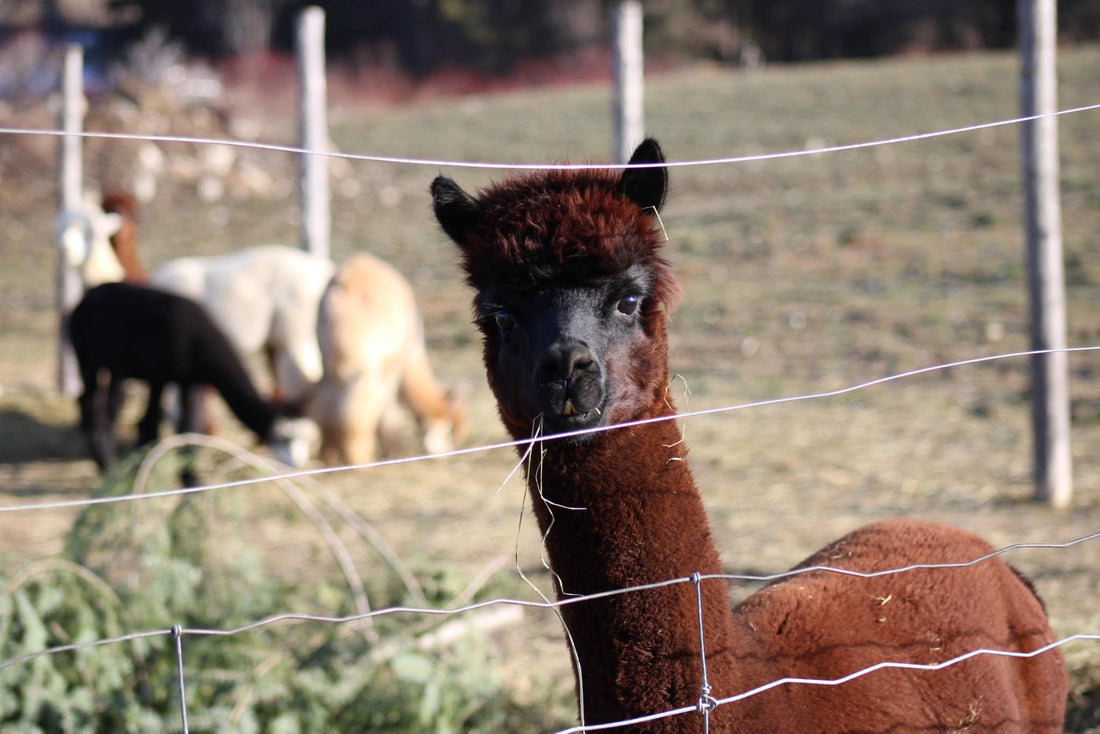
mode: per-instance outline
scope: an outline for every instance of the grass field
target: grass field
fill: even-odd
[[[663,223],[686,295],[670,326],[679,409],[698,410],[831,391],[907,370],[1027,349],[1018,127],[1005,126],[916,142],[773,161],[674,168]],[[1100,529],[1100,353],[1070,355],[1076,495],[1071,510],[1056,511],[1031,502],[1028,363],[1021,357],[937,371],[844,395],[693,417],[683,421],[692,461],[727,568],[737,572],[780,572],[844,531],[875,518],[904,514],[943,521],[978,532],[994,544],[1068,541]],[[1017,114],[1015,57],[993,54],[771,68],[745,73],[710,67],[663,74],[646,81],[647,128],[675,162],[857,143],[1011,118]],[[99,483],[76,428],[75,404],[55,393],[51,230],[55,171],[6,171],[0,156],[0,213],[6,229],[0,260],[0,506],[85,497]],[[531,518],[523,518],[522,481],[503,483],[517,460],[510,449],[317,477],[378,530],[424,581],[462,586],[499,564],[492,589],[536,599],[514,571],[518,564],[549,594]],[[352,161],[358,194],[333,197],[333,256],[367,250],[391,261],[410,277],[422,302],[432,359],[442,379],[468,389],[472,417],[468,447],[504,440],[484,378],[456,256],[432,220],[426,185],[442,169],[470,190],[502,172]],[[610,147],[609,93],[604,87],[582,86],[439,101],[389,109],[337,106],[330,112],[333,139],[345,153],[510,163],[604,160]],[[1100,112],[1060,117],[1064,242],[1067,272],[1069,344],[1100,346]],[[220,252],[263,242],[296,242],[297,224],[292,201],[260,200],[207,204],[182,191],[169,191],[142,212],[141,246],[150,267],[183,253]],[[570,724],[572,679],[566,649],[552,615],[529,612],[521,623],[492,636],[492,659],[517,700],[546,702],[549,726]],[[1065,549],[1015,551],[1008,559],[1034,578],[1058,635],[1100,632],[1100,540]],[[270,570],[307,584],[326,556],[311,525],[291,522],[276,489],[264,485],[235,491],[255,499],[254,545]],[[76,510],[0,512],[0,551],[4,575],[58,553]],[[1100,731],[1100,642],[1077,642],[1066,648],[1074,684],[1070,731]],[[1059,107],[1100,103],[1100,47],[1084,47],[1061,52]],[[267,120],[265,141],[290,142],[293,119]],[[385,572],[366,552],[355,555],[364,577]],[[734,598],[752,589],[733,586]]]

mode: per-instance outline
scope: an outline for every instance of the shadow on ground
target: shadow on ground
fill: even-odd
[[[0,463],[20,463],[51,460],[69,460],[85,458],[87,453],[83,437],[77,426],[64,426],[42,421],[20,409],[0,409]]]

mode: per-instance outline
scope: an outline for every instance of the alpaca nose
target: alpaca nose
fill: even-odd
[[[556,381],[563,381],[568,384],[579,375],[591,372],[595,366],[595,358],[588,346],[582,342],[571,343],[554,345],[544,354],[540,362],[537,376],[540,383],[548,383]]]
[[[555,344],[543,354],[536,372],[536,380],[542,411],[548,416],[580,416],[599,408],[603,398],[602,382],[602,371],[596,356],[585,342],[575,341]]]

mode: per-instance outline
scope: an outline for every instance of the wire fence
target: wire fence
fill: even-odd
[[[124,495],[5,506],[0,505],[0,513],[72,508],[187,495],[248,486],[278,480],[303,478],[350,471],[372,469],[428,461],[434,461],[509,448],[520,449],[548,440],[562,440],[582,435],[622,429],[654,423],[842,396],[885,384],[960,367],[970,366],[1055,352],[1066,353],[1084,353],[1100,351],[1100,345],[1050,350],[1030,350],[983,356],[923,367],[832,390],[717,407],[679,412],[673,415],[606,425],[588,429],[558,433],[551,437],[529,438],[461,448],[430,455],[416,455],[356,464],[320,467],[287,472],[271,473],[267,476],[156,492],[137,492]],[[191,436],[190,441],[203,440]]]
[[[500,170],[618,170],[624,167],[620,164],[574,163],[491,162],[405,157],[312,150],[294,146],[278,145],[230,139],[100,132],[93,131],[71,132],[55,129],[37,129],[0,127],[0,135],[38,135],[56,137],[72,137],[223,146],[255,149],[299,155],[320,156],[355,161],[431,167],[445,167]],[[1100,103],[1059,110],[1052,113],[1017,117],[927,132],[848,144],[816,147],[759,154],[689,160],[672,161],[656,164],[633,164],[638,168],[666,167],[671,168],[707,166],[750,163],[844,152],[919,141],[1021,124],[1026,122],[1100,110]]]
[[[864,578],[872,578],[904,573],[915,570],[966,568],[1020,549],[1063,549],[1100,539],[1098,532],[1061,543],[1018,543],[963,562],[931,564],[916,564],[867,572],[821,565],[806,567],[769,575],[723,574],[696,574],[686,577],[543,602],[501,598],[449,609],[421,607],[394,607],[348,616],[332,616],[301,614],[280,614],[230,629],[185,628],[177,624],[166,630],[154,630],[130,633],[115,637],[54,647],[0,662],[0,670],[28,663],[40,657],[161,636],[169,637],[174,643],[177,658],[179,690],[184,731],[187,731],[186,686],[183,668],[183,638],[187,636],[229,637],[288,622],[307,622],[342,625],[386,615],[452,616],[500,605],[549,610],[590,601],[677,585],[689,584],[695,586],[701,649],[705,649],[701,598],[698,593],[700,581],[711,579],[768,582],[808,573],[821,572]],[[838,678],[831,679],[788,677],[777,679],[743,692],[722,698],[708,698],[710,690],[705,670],[705,653],[700,660],[704,670],[702,692],[698,704],[611,723],[582,725],[559,731],[554,734],[611,729],[696,712],[704,714],[716,707],[744,700],[783,685],[837,686],[884,669],[937,671],[983,655],[1023,659],[1032,658],[1076,641],[1100,641],[1100,633],[1076,633],[1030,651],[979,648],[937,663],[923,664],[893,661],[883,661]]]
[[[183,638],[189,636],[229,637],[288,622],[307,622],[342,625],[386,615],[413,615],[446,616],[461,614],[499,605],[506,605],[537,609],[552,609],[620,595],[691,583],[698,591],[700,581],[708,579],[766,582],[813,572],[822,572],[867,578],[899,574],[919,569],[955,569],[969,567],[1016,550],[1027,548],[1062,549],[1100,539],[1099,532],[1060,543],[1019,543],[964,562],[936,564],[917,564],[865,573],[828,566],[812,566],[771,575],[718,574],[693,574],[687,577],[544,602],[501,598],[450,609],[395,607],[342,617],[302,614],[280,614],[230,629],[186,628],[175,624],[170,629],[138,632],[86,642],[59,646],[0,662],[0,670],[28,663],[40,657],[161,636],[173,640],[177,658],[179,690],[183,728],[187,732],[186,681],[183,665]],[[581,725],[559,731],[554,734],[612,729],[695,712],[705,715],[718,706],[735,703],[784,685],[837,686],[884,669],[937,671],[979,656],[995,656],[1022,659],[1032,658],[1076,641],[1100,641],[1100,633],[1076,633],[1030,651],[978,648],[937,663],[921,664],[885,660],[841,677],[832,679],[791,677],[779,678],[741,693],[721,698],[711,698],[705,670],[705,654],[700,658],[704,671],[699,704],[609,723]],[[697,607],[701,649],[705,649],[701,600],[697,593]]]
[[[865,572],[825,565],[814,565],[771,574],[698,574],[591,594],[564,597],[554,601],[537,601],[509,598],[498,598],[451,608],[433,608],[429,606],[396,606],[341,616],[287,613],[274,615],[228,629],[196,628],[173,624],[170,628],[131,632],[117,636],[47,648],[0,662],[0,670],[28,664],[42,657],[164,636],[172,641],[178,666],[178,692],[183,730],[188,732],[184,663],[185,637],[229,637],[293,622],[345,625],[372,620],[381,616],[413,615],[429,617],[450,617],[498,606],[550,610],[611,597],[680,585],[693,585],[696,591],[700,646],[702,650],[705,630],[698,585],[704,580],[768,583],[809,573],[828,573],[860,578],[876,578],[919,570],[967,568],[1024,549],[1061,550],[1100,540],[1100,531],[1061,542],[1033,542],[1012,544],[975,558],[951,563],[920,563]],[[784,677],[733,695],[715,698],[711,693],[702,656],[703,683],[698,704],[605,724],[584,724],[558,731],[554,734],[607,730],[677,716],[697,714],[706,718],[715,708],[742,701],[780,686],[795,685],[836,686],[885,669],[937,671],[979,656],[1031,658],[1074,642],[1100,640],[1100,633],[1074,633],[1031,651],[978,648],[937,663],[923,664],[884,660],[836,679]],[[531,439],[464,448],[438,455],[422,455],[365,464],[280,472],[274,462],[266,462],[267,475],[238,481],[156,492],[138,492],[126,495],[29,504],[0,506],[0,512],[27,512],[149,500],[232,489],[262,483],[305,478],[336,472],[377,468],[388,465],[437,460],[474,453],[529,447]],[[842,395],[931,372],[1031,355],[1033,351],[993,355],[917,369],[831,391],[686,412],[661,421]],[[173,446],[209,444],[209,437],[185,435],[166,439],[165,444]],[[649,422],[653,420],[602,426],[597,431],[620,430]],[[1100,351],[1100,345],[1067,349],[1072,353]],[[543,440],[554,440],[582,433],[577,432]]]
[[[966,561],[943,564],[916,564],[864,573],[830,566],[814,566],[766,575],[728,574],[699,574],[595,594],[543,601],[500,598],[443,609],[426,606],[396,606],[344,616],[284,613],[228,629],[191,628],[173,624],[170,628],[131,632],[117,636],[51,647],[0,662],[0,670],[26,665],[42,657],[157,637],[171,639],[176,656],[181,723],[184,731],[188,731],[185,638],[232,636],[291,622],[343,625],[394,615],[452,616],[500,605],[551,610],[596,599],[685,584],[696,588],[699,640],[702,648],[705,628],[699,586],[703,579],[765,583],[814,571],[867,578],[904,573],[918,569],[959,568],[972,566],[1022,549],[1060,550],[1100,540],[1100,531],[1068,540],[1036,543],[1016,543]],[[711,695],[704,654],[701,660],[703,684],[697,704],[607,724],[584,724],[562,730],[556,734],[612,729],[674,716],[701,715],[705,722],[715,708],[741,701],[777,687],[799,685],[836,686],[884,669],[939,670],[979,656],[1034,657],[1074,642],[1100,640],[1100,633],[1078,632],[1031,651],[979,648],[931,665],[885,660],[840,678],[826,679],[789,677],[777,679],[747,691],[720,698]],[[384,466],[424,461],[438,461],[469,454],[509,449],[522,450],[536,439],[526,439],[465,448],[434,456],[417,456],[353,465],[284,472],[269,467],[266,476],[159,492],[136,492],[115,496],[0,506],[0,513],[19,513],[141,501],[235,489],[263,482],[311,478],[335,472],[376,469]],[[566,165],[433,160],[371,155],[319,153],[298,148],[229,140],[88,132],[80,136],[252,147],[278,152],[319,154],[365,161],[413,165],[503,169],[543,169],[618,168],[622,166]],[[679,413],[675,419],[835,397],[932,372],[1045,353],[1053,350],[1034,350],[984,356],[931,366],[879,378],[835,390]],[[794,150],[758,155],[669,162],[668,167],[731,164],[830,153],[920,140],[1025,122],[1042,116],[1021,117],[895,138],[806,150]],[[65,135],[64,131],[0,128],[1,135]],[[1061,110],[1055,116],[1099,110],[1100,104]],[[1058,351],[1075,353],[1099,351],[1100,346],[1080,346]],[[596,429],[617,430],[652,421],[639,421]],[[201,438],[184,436],[172,440],[202,442]],[[582,431],[553,437],[568,438]]]

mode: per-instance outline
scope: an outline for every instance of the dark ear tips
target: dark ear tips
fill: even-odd
[[[621,177],[619,185],[619,192],[642,209],[653,208],[659,211],[664,202],[667,191],[667,168],[654,164],[663,164],[665,160],[659,144],[653,138],[647,138],[637,147]]]
[[[638,145],[629,162],[631,164],[643,164],[664,163],[665,161],[662,150],[656,140],[652,138],[647,138]]]
[[[462,190],[453,180],[444,176],[437,176],[432,182],[430,187],[435,215],[442,228],[457,244],[462,245],[468,232],[476,223],[480,214],[480,207],[476,201]]]
[[[430,188],[434,203],[437,208],[442,205],[446,205],[455,201],[467,198],[459,186],[450,178],[440,175],[435,178],[431,183]]]
[[[667,170],[663,165],[664,156],[656,140],[648,138],[637,147],[619,181],[619,192],[642,209],[652,208],[659,211],[664,202],[667,190]],[[458,245],[464,245],[467,235],[480,219],[481,208],[477,200],[467,194],[450,178],[438,175],[430,185],[434,212],[441,227]]]

